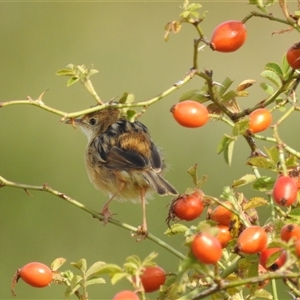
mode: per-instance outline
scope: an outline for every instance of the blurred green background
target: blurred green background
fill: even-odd
[[[167,43],[163,41],[164,27],[167,22],[178,19],[181,1],[82,2],[0,2],[0,101],[25,99],[28,95],[35,99],[44,91],[49,89],[43,99],[46,104],[67,112],[74,112],[94,105],[94,101],[81,84],[66,88],[67,78],[55,76],[55,72],[70,63],[92,65],[100,72],[91,79],[100,97],[106,100],[120,96],[125,92],[134,93],[137,101],[144,101],[167,89],[183,77],[192,65],[193,39],[197,36],[193,26],[183,25],[180,35],[172,35]],[[98,260],[122,265],[128,255],[136,254],[143,258],[153,251],[160,252],[157,261],[166,271],[175,271],[178,259],[157,245],[147,240],[137,244],[128,231],[109,224],[105,228],[101,223],[79,209],[50,194],[32,191],[30,197],[24,191],[7,187],[0,190],[1,209],[0,250],[1,255],[0,282],[0,299],[11,299],[10,286],[11,279],[16,269],[31,261],[38,261],[50,264],[56,257],[65,257],[68,262],[63,269],[72,268],[68,263],[85,257],[89,265]],[[15,105],[0,109],[1,142],[0,175],[12,181],[35,185],[47,183],[52,187],[99,211],[107,197],[96,190],[88,180],[85,170],[83,156],[87,140],[81,132],[61,123],[60,117],[33,106]],[[217,197],[221,194],[223,186],[230,185],[234,180],[252,171],[245,163],[250,152],[242,138],[236,143],[233,164],[229,168],[225,163],[222,156],[216,154],[217,146],[224,133],[230,134],[231,130],[222,123],[213,121],[201,129],[187,129],[179,126],[173,119],[169,110],[184,91],[202,86],[203,82],[196,78],[184,87],[148,109],[141,119],[148,127],[156,143],[164,149],[167,162],[170,167],[166,177],[181,193],[193,183],[185,171],[192,165],[198,163],[200,175],[208,174],[208,181],[203,188],[205,193]],[[280,62],[283,55],[290,45],[299,40],[296,32],[279,35],[271,34],[286,27],[282,24],[271,22],[265,19],[253,18],[247,23],[248,37],[244,46],[235,53],[224,54],[213,52],[207,47],[199,54],[199,69],[214,70],[214,80],[220,82],[227,76],[233,79],[235,87],[244,79],[254,79],[258,82],[250,90],[250,97],[240,100],[241,107],[245,108],[265,98],[266,94],[258,86],[264,79],[259,75],[267,61]],[[202,27],[208,39],[217,24],[229,19],[241,19],[256,8],[243,1],[204,1],[202,11],[210,11]],[[165,223],[170,197],[156,198],[147,206],[148,224],[151,232],[186,254],[182,237],[168,238],[163,233],[167,228]],[[16,289],[17,299],[63,299],[64,287],[55,285],[42,289],[34,289],[20,281]],[[114,202],[111,207],[118,220],[137,226],[141,224],[141,205]],[[114,286],[110,284],[90,287],[90,299],[110,299],[119,290],[131,287],[125,281]],[[299,149],[299,140],[295,138],[299,125],[294,115],[282,125],[283,140],[291,146]],[[244,187],[245,196],[249,198],[258,194]],[[268,217],[268,210],[259,210],[263,219]],[[277,6],[271,12],[283,17]],[[296,3],[290,3],[291,11],[297,10]],[[280,295],[280,299],[288,298],[284,290]],[[155,299],[155,293],[148,298]]]

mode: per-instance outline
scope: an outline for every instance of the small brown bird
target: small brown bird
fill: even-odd
[[[142,202],[143,218],[143,222],[141,227],[139,227],[139,233],[145,235],[147,232],[147,227],[145,205],[152,192],[156,192],[160,195],[178,195],[177,190],[166,180],[161,176],[164,165],[159,151],[154,144],[151,138],[147,127],[138,121],[130,122],[122,115],[119,109],[113,108],[110,108],[95,112],[85,115],[79,119],[71,120],[66,122],[79,125],[88,138],[88,144],[86,149],[85,158],[87,172],[90,179],[96,188],[109,194],[109,199],[103,206],[102,213],[104,216],[104,223],[107,223],[108,219],[112,214],[108,207],[113,198],[120,201],[130,200],[136,203]]]

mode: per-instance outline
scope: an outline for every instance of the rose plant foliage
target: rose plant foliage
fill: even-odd
[[[249,4],[256,5],[256,11],[250,12],[241,20],[229,20],[217,25],[213,32],[203,32],[201,25],[210,15],[201,11],[201,5],[184,1],[179,19],[166,24],[164,37],[166,41],[175,33],[184,34],[184,25],[195,28],[193,64],[185,78],[167,91],[163,97],[159,96],[143,103],[135,102],[132,94],[125,93],[115,105],[125,110],[129,120],[133,120],[146,111],[147,107],[159,101],[191,80],[199,80],[201,87],[195,90],[184,91],[178,102],[169,108],[178,126],[206,129],[212,119],[223,122],[226,129],[230,128],[232,134],[225,134],[218,144],[217,154],[222,154],[226,163],[230,166],[234,158],[233,151],[236,140],[244,140],[249,147],[249,154],[244,161],[249,167],[249,173],[229,184],[220,196],[205,194],[205,181],[209,180],[206,176],[198,177],[196,164],[187,170],[193,183],[185,192],[171,201],[166,221],[165,236],[181,235],[187,253],[182,253],[148,234],[150,238],[179,258],[179,264],[171,270],[165,270],[154,262],[158,253],[152,253],[143,260],[135,255],[126,258],[123,265],[98,261],[88,267],[85,258],[72,264],[73,270],[62,270],[66,259],[58,258],[49,267],[37,262],[27,263],[14,274],[11,292],[15,293],[17,282],[21,279],[33,287],[43,287],[60,283],[66,286],[65,298],[72,296],[87,300],[89,285],[106,283],[103,275],[108,275],[113,286],[121,280],[127,280],[132,288],[112,294],[112,299],[146,299],[151,297],[147,294],[157,291],[158,299],[226,299],[277,299],[277,284],[284,283],[287,297],[298,300],[300,296],[299,274],[300,270],[300,208],[299,199],[300,179],[299,152],[284,142],[284,137],[280,133],[280,126],[290,115],[300,110],[297,100],[297,90],[300,79],[300,44],[296,40],[294,45],[286,45],[286,53],[276,62],[267,62],[261,74],[265,80],[260,86],[267,95],[251,107],[241,108],[238,100],[248,96],[248,89],[255,84],[255,80],[242,78],[238,87],[232,88],[233,80],[226,78],[221,82],[216,82],[213,77],[217,70],[211,71],[198,66],[198,59],[201,55],[201,50],[210,51],[212,56],[217,51],[226,53],[238,51],[242,47],[246,47],[247,37],[254,33],[247,31],[247,23],[261,17],[265,22],[284,23],[287,27],[282,34],[292,30],[300,32],[300,13],[289,11],[285,0],[279,1],[283,16],[275,16],[267,10],[277,3],[271,0],[249,0]],[[84,113],[108,108],[112,103],[101,103],[90,79],[97,71],[91,67],[70,65],[56,74],[69,77],[68,87],[80,81],[100,105],[76,114],[68,114],[49,109],[42,101],[43,93],[37,100],[29,99],[24,101],[71,120]],[[40,189],[66,200],[76,206],[80,206],[73,199],[45,185]],[[239,189],[247,184],[257,192],[257,196],[249,199]],[[270,218],[263,222],[256,208],[266,206],[270,209]],[[0,177],[0,186],[21,187],[17,184]],[[86,212],[101,220],[102,216],[87,208]],[[258,148],[256,140],[266,143],[263,149]],[[38,189],[29,185],[21,185],[25,190]],[[11,105],[11,101],[0,103],[1,108]],[[280,117],[275,117],[273,112],[280,112]],[[132,109],[143,108],[139,112]],[[118,222],[111,218],[110,223]],[[190,227],[188,221],[194,221]]]

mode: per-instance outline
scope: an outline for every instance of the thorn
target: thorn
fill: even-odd
[[[68,199],[68,197],[63,193],[59,193],[58,196],[63,199]]]
[[[32,197],[33,197],[31,193],[30,195],[30,192],[27,190],[29,189],[24,189],[25,193]]]

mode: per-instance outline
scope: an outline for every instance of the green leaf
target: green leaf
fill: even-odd
[[[283,70],[282,72],[281,67],[276,63],[274,62],[270,62],[266,64],[265,69],[268,70],[272,71],[278,75],[280,77],[284,76],[283,75]]]
[[[169,236],[173,236],[179,234],[184,234],[189,228],[183,225],[184,224],[182,224],[178,223],[174,224],[163,233]]]
[[[299,164],[296,156],[292,155],[288,157],[285,162],[287,168],[293,168],[298,166]]]
[[[288,73],[290,69],[290,66],[288,62],[287,61],[286,54],[284,54],[282,58],[282,69],[284,76],[285,80],[287,77]]]
[[[231,165],[233,152],[234,143],[236,139],[235,137],[231,137],[225,134],[218,146],[217,152],[219,155],[222,151],[226,163],[229,165]]]
[[[72,76],[76,75],[72,69],[60,69],[62,70],[58,70],[55,74],[59,76]]]
[[[126,119],[130,122],[134,122],[137,115],[137,112],[133,110],[129,109],[126,109]]]
[[[124,272],[119,272],[121,273],[117,273],[113,275],[111,279],[111,283],[114,285],[115,284],[122,279],[127,277],[129,276],[128,274]]]
[[[79,78],[77,77],[73,77],[69,79],[67,83],[67,87],[69,87],[79,81]]]
[[[263,192],[272,190],[274,185],[275,181],[273,178],[265,176],[263,176],[261,177],[256,179],[253,184],[252,187],[254,189]]]
[[[227,90],[231,85],[233,82],[233,80],[228,77],[226,77],[221,84],[220,88],[219,89],[219,94],[222,98],[222,96]]]
[[[127,103],[131,103],[134,102],[134,95],[129,93],[125,92],[121,97],[118,102],[123,104]]]
[[[300,208],[298,207],[299,208],[292,209],[289,213],[289,217],[300,220]]]
[[[66,259],[64,258],[58,258],[54,260],[51,264],[51,270],[53,271],[57,271],[66,261]]]
[[[249,128],[249,118],[246,118],[242,119],[236,123],[235,124],[233,128],[233,135],[236,136],[243,135]]]
[[[274,88],[270,85],[266,83],[261,83],[260,86],[267,94],[272,95],[274,92]]]
[[[102,278],[95,278],[91,279],[85,282],[87,283],[85,284],[86,286],[98,284],[104,284],[107,282]]]
[[[277,170],[276,165],[274,162],[267,158],[262,156],[257,156],[255,157],[250,157],[252,158],[248,159],[247,164],[252,166],[256,166],[257,167],[266,169],[275,171]]]
[[[274,299],[271,293],[263,289],[257,289],[256,291],[255,289],[254,295],[250,297],[250,300],[259,299],[265,299],[272,300]]]
[[[149,264],[153,265],[154,262],[152,261],[155,260],[157,258],[158,254],[157,252],[153,252],[149,254],[143,261],[143,265],[147,265]]]
[[[100,274],[108,274],[110,277],[117,273],[122,272],[122,268],[120,266],[113,264],[106,264],[104,265],[100,268],[99,268],[97,272],[93,274],[99,275]]]
[[[131,262],[127,262],[123,264],[123,266],[127,272],[131,272],[130,273],[135,271],[138,270],[139,266],[135,263]]]
[[[94,275],[94,274],[99,272],[104,265],[105,265],[107,264],[101,261],[97,261],[99,262],[96,262],[88,269],[86,273],[86,277],[88,277]]]
[[[71,265],[80,270],[83,272],[86,272],[87,268],[87,263],[85,259],[81,259],[76,262],[77,263],[72,262]]]
[[[134,255],[130,255],[132,256],[128,256],[126,259],[127,262],[133,263],[133,264],[138,266],[142,264],[142,262],[140,258],[138,257],[140,256]]]
[[[248,174],[244,176],[239,179],[234,181],[232,185],[232,188],[235,188],[246,185],[250,183],[251,183],[256,180],[256,176],[252,174]]]
[[[272,82],[277,86],[280,87],[282,83],[278,75],[274,72],[270,70],[265,70],[260,74],[265,78],[266,78]]]
[[[251,200],[243,205],[243,210],[246,210],[262,206],[266,205],[269,202],[265,199],[260,197],[255,197],[251,199],[249,199]]]
[[[277,146],[272,146],[274,147],[268,148],[270,149],[264,148],[266,153],[268,156],[270,160],[274,162],[274,164],[277,164],[279,160],[279,151]]]
[[[279,257],[282,253],[283,250],[278,250],[280,251],[277,251],[270,255],[267,260],[266,265],[267,268],[271,267],[274,263]]]
[[[65,294],[65,298],[67,298],[74,294],[81,286],[81,284],[80,283],[83,278],[82,277],[78,275],[74,275],[74,276],[71,281],[70,284],[70,286],[66,289]]]
[[[224,93],[222,97],[221,95],[221,97],[224,103],[225,102],[226,102],[230,100],[236,98],[234,97],[238,96],[237,92],[233,90],[231,90],[225,94]]]
[[[179,102],[181,102],[187,100],[193,100],[198,102],[203,103],[209,100],[208,95],[208,94],[198,89],[192,89],[194,90],[190,90],[182,94],[179,100]]]

